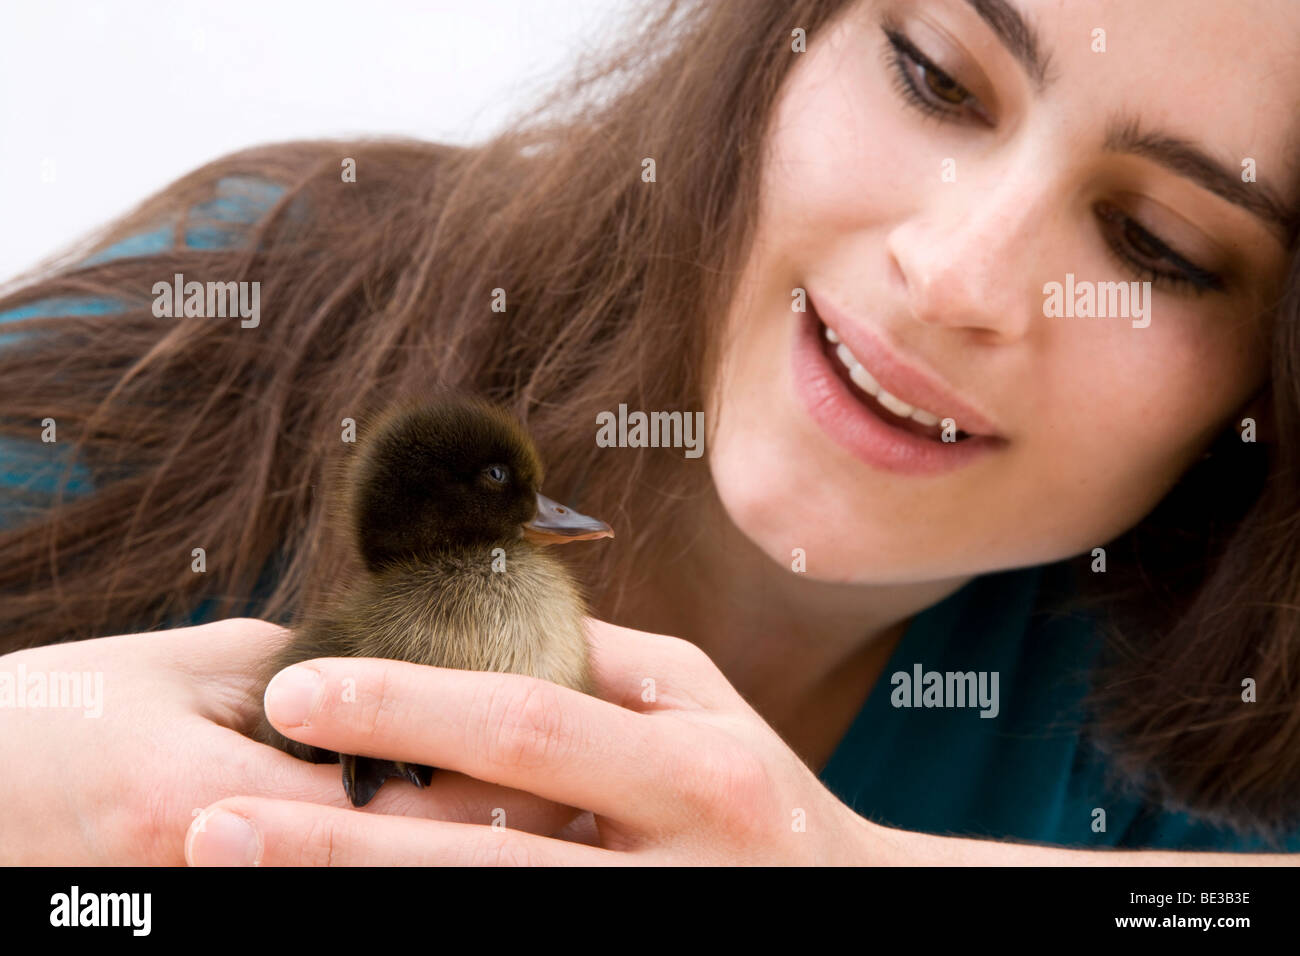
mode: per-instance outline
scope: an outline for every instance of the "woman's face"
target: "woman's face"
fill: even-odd
[[[1300,94],[1300,5],[1293,0],[1143,0],[1066,4],[1041,0],[878,0],[856,4],[806,43],[784,85],[769,134],[756,239],[731,310],[709,461],[722,502],[738,527],[778,562],[804,548],[809,575],[825,580],[880,583],[935,580],[1055,560],[1102,545],[1143,518],[1221,431],[1237,423],[1268,376],[1267,322],[1259,317],[1286,269],[1283,229],[1269,213],[1287,214],[1296,200],[1295,122]],[[1096,316],[1048,314],[1048,283],[1060,284],[1061,310],[1083,311],[1087,284],[1100,285]],[[825,334],[828,326],[847,349],[843,361]],[[1242,181],[1251,159],[1257,182]]]

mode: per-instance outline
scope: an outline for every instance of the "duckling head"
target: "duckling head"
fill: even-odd
[[[578,513],[539,494],[544,470],[532,439],[518,421],[500,407],[477,399],[456,397],[401,409],[380,420],[362,448],[351,478],[351,518],[363,560],[372,572],[399,560],[459,549],[472,550],[508,545],[524,539],[536,545],[614,536],[606,523]]]

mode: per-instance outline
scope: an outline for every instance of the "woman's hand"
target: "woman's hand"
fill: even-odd
[[[183,865],[185,832],[203,807],[232,794],[247,794],[343,807],[348,805],[337,764],[309,764],[243,737],[261,710],[254,693],[257,672],[289,636],[286,630],[261,620],[233,619],[202,626],[60,644],[0,656],[0,677],[18,697],[0,701],[0,865]],[[413,787],[387,786],[372,804],[380,810],[457,819],[461,809],[454,787],[442,802],[423,800]],[[551,833],[574,814],[527,797],[529,807],[517,814],[524,823]],[[72,706],[34,706],[36,686],[58,688],[61,674],[89,692]]]
[[[601,699],[520,675],[460,671],[373,659],[321,659],[282,670],[266,691],[267,714],[288,737],[336,751],[382,757],[440,767],[426,796],[404,783],[386,783],[375,803],[389,790],[446,801],[442,788],[477,782],[478,792],[463,791],[456,823],[352,810],[249,795],[222,800],[205,811],[187,835],[187,856],[193,864],[234,863],[277,865],[423,864],[824,864],[869,862],[880,847],[877,829],[840,802],[742,699],[703,652],[688,642],[590,621],[593,670]],[[556,804],[588,810],[581,816]],[[515,810],[502,795],[516,797]]]

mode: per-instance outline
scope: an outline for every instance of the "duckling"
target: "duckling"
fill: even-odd
[[[442,667],[527,674],[587,693],[592,693],[582,599],[567,570],[547,549],[550,544],[614,537],[609,525],[559,504],[539,493],[543,471],[535,445],[521,424],[502,408],[477,399],[449,397],[418,405],[403,405],[380,416],[358,450],[343,481],[343,512],[365,574],[332,604],[306,617],[265,673],[262,688],[279,669],[301,661],[326,656],[380,657]],[[420,788],[431,783],[433,768],[353,755],[339,755],[345,791],[354,807],[365,806],[389,777],[405,778]],[[287,739],[263,717],[253,737],[296,756],[320,763],[336,759],[332,752]]]

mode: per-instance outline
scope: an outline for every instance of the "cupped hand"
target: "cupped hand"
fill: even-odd
[[[289,635],[285,629],[257,619],[231,619],[205,625],[52,645],[0,655],[0,681],[9,684],[0,704],[0,865],[184,865],[185,833],[205,805],[236,794],[295,801],[294,806],[348,806],[337,764],[313,765],[244,737],[261,711],[255,692],[258,673]],[[444,787],[441,800],[430,800],[408,784],[388,786],[372,803],[380,811],[455,819],[476,803],[471,794],[487,785],[462,779],[462,788]],[[521,823],[549,834],[572,818],[574,812],[519,794],[514,805],[505,800]],[[494,788],[493,800],[502,803],[501,788]]]
[[[530,677],[436,668],[378,659],[319,659],[282,670],[266,689],[267,715],[282,734],[332,750],[435,766],[433,784],[425,794],[391,780],[365,811],[352,810],[336,799],[318,806],[251,793],[218,801],[189,827],[186,856],[195,865],[404,865],[839,864],[871,862],[881,848],[879,830],[837,799],[743,699],[703,652],[688,642],[588,620],[598,698]],[[406,801],[396,814],[379,802],[394,788]]]

